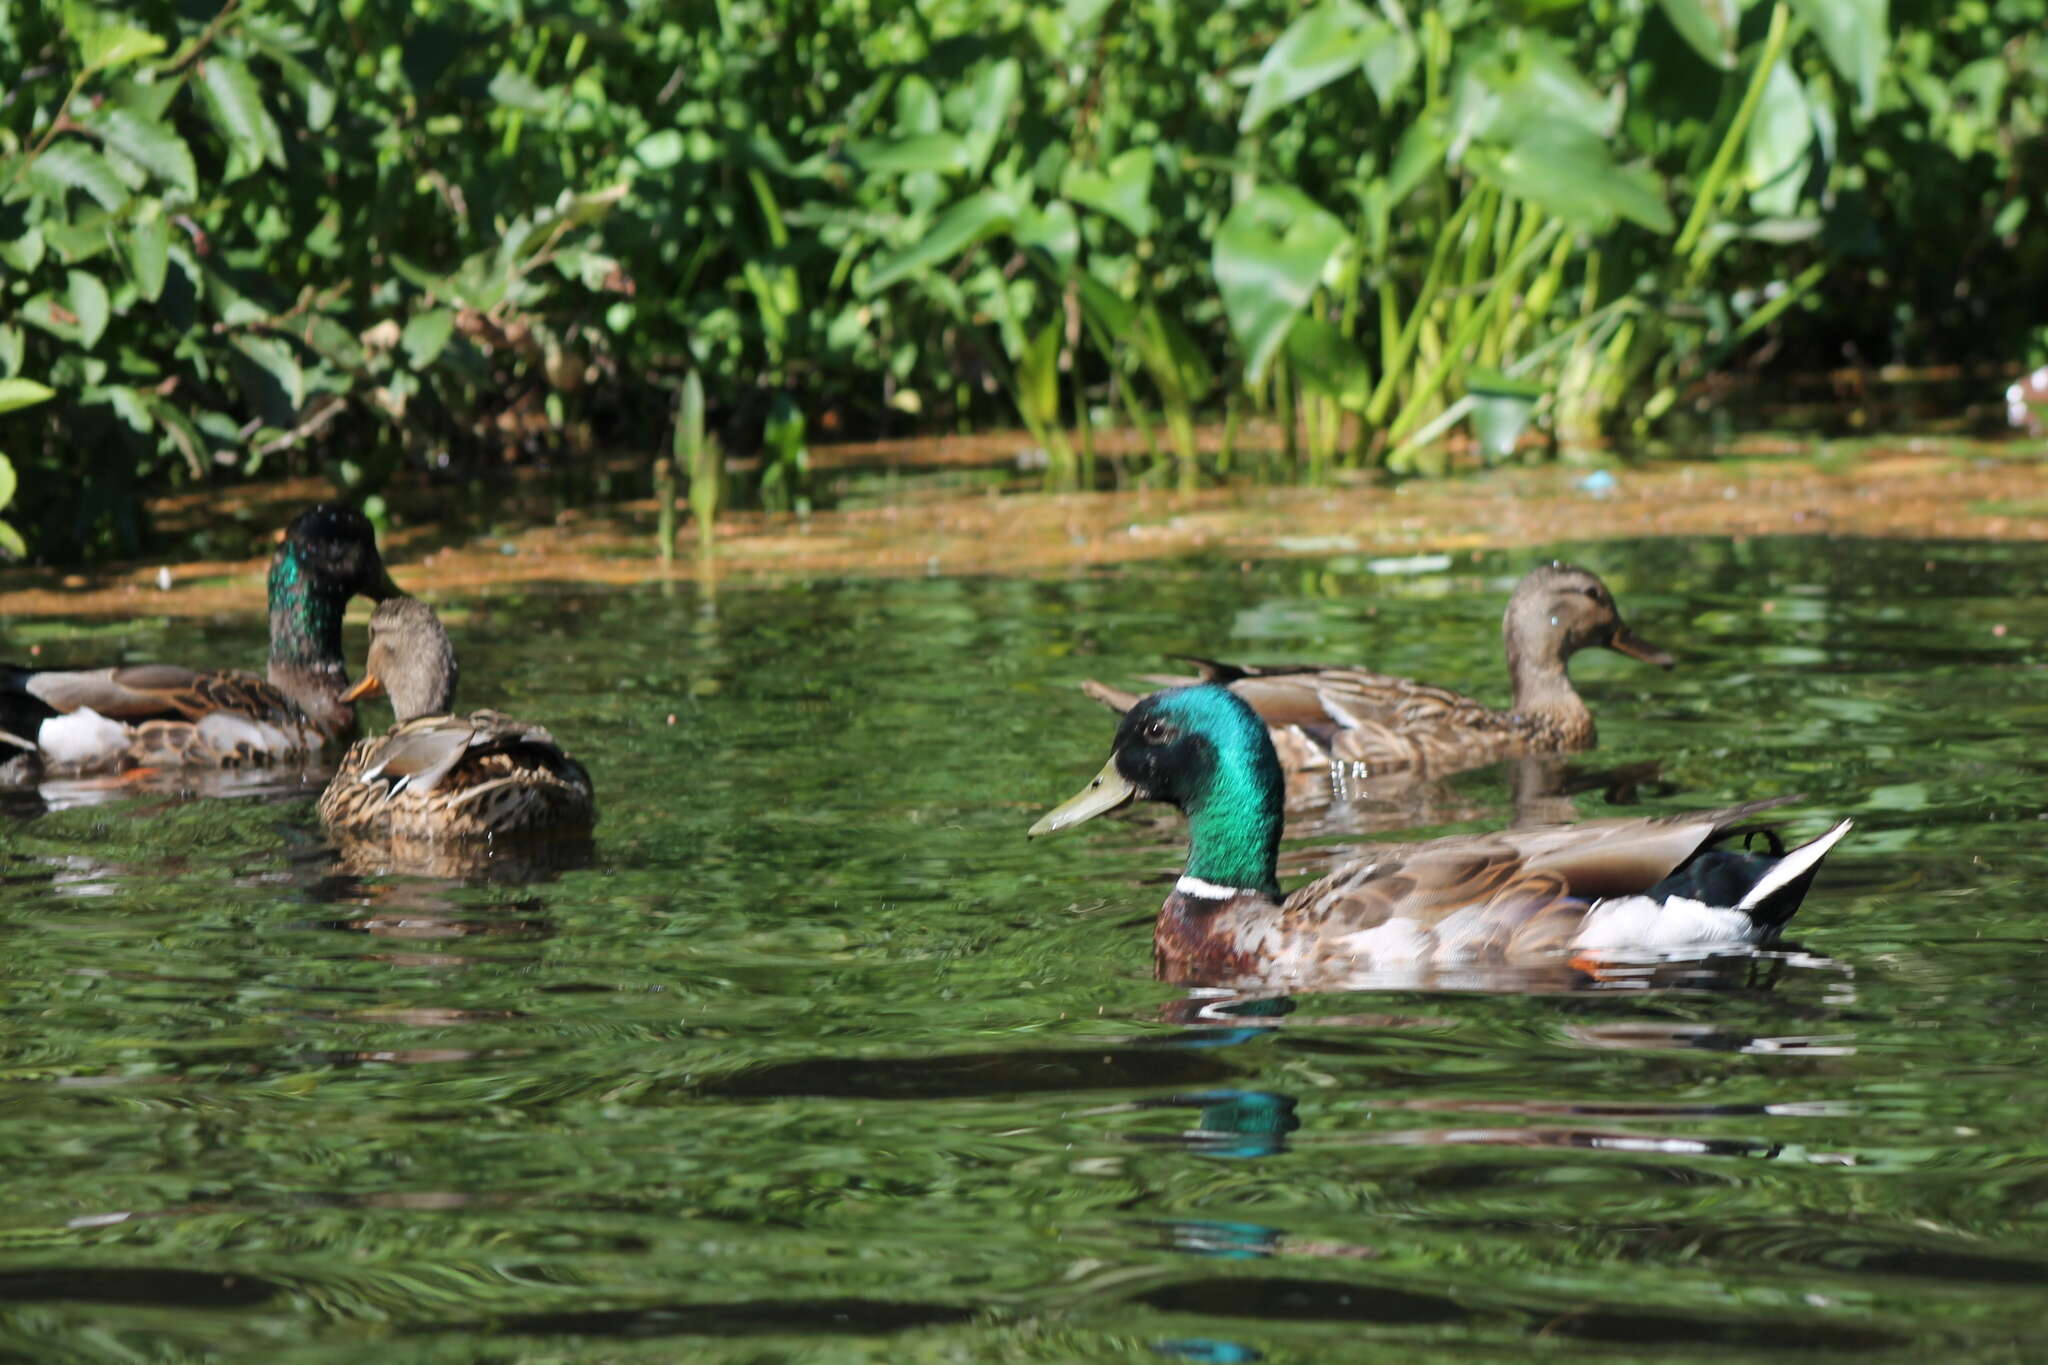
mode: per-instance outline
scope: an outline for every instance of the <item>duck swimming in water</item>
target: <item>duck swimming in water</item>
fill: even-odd
[[[1135,703],[1119,725],[1108,762],[1085,789],[1031,826],[1032,836],[1057,832],[1139,799],[1167,802],[1187,816],[1191,833],[1186,867],[1155,921],[1155,963],[1161,979],[1200,985],[1331,989],[1392,972],[1418,978],[1436,969],[1476,965],[1536,966],[1575,958],[1722,951],[1770,942],[1796,911],[1824,856],[1852,826],[1847,819],[1802,847],[1763,853],[1727,846],[1749,818],[1790,798],[1764,800],[1712,811],[1460,836],[1380,850],[1283,896],[1275,877],[1283,811],[1283,773],[1263,720],[1232,689],[1209,682],[1154,694]]]

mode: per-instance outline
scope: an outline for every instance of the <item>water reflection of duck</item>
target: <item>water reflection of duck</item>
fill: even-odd
[[[1354,779],[1401,771],[1447,774],[1521,754],[1570,752],[1591,747],[1597,737],[1592,715],[1568,679],[1567,662],[1580,648],[1605,647],[1648,663],[1670,668],[1672,659],[1634,634],[1622,620],[1611,593],[1596,575],[1579,567],[1556,563],[1533,570],[1519,583],[1503,617],[1503,635],[1513,694],[1512,708],[1502,712],[1457,692],[1359,667],[1315,666],[1259,667],[1194,660],[1204,681],[1225,684],[1265,720],[1284,769],[1290,774],[1325,773]],[[1139,697],[1090,680],[1083,690],[1121,713],[1130,710]],[[1152,679],[1169,683],[1198,680]]]
[[[1824,855],[1851,825],[1847,820],[1798,850],[1755,853],[1720,847],[1753,815],[1782,801],[1762,801],[1715,811],[1458,837],[1394,848],[1348,864],[1283,899],[1275,878],[1283,809],[1281,766],[1257,714],[1227,687],[1204,684],[1152,695],[1133,707],[1120,723],[1110,759],[1087,788],[1032,826],[1034,836],[1071,826],[1141,797],[1171,803],[1190,819],[1187,866],[1155,921],[1155,962],[1163,979],[1220,985],[1283,981],[1296,988],[1332,988],[1394,973],[1416,978],[1471,964],[1530,965],[1633,953],[1722,950],[1771,940],[1796,910]]]
[[[414,840],[477,839],[589,828],[597,818],[588,771],[563,751],[547,730],[490,710],[453,715],[457,665],[452,643],[431,608],[413,598],[397,598],[380,605],[371,620],[371,641],[364,679],[347,694],[350,699],[389,694],[397,722],[388,733],[355,743],[319,801],[319,814],[330,829],[340,834]]]
[[[70,776],[167,768],[245,769],[312,759],[329,742],[355,730],[355,711],[345,695],[348,681],[340,637],[348,599],[359,594],[379,600],[397,594],[379,554],[372,525],[359,511],[322,503],[295,517],[272,560],[268,582],[271,647],[267,678],[243,671],[146,664],[79,670],[39,670],[0,664],[0,744],[15,769],[31,754],[42,773]]]

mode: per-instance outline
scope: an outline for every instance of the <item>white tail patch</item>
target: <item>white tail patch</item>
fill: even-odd
[[[1788,852],[1744,897],[1737,908],[1747,910],[1754,908],[1817,865],[1824,856],[1852,827],[1853,821],[1845,818],[1825,834],[1807,844]]]
[[[130,736],[128,727],[87,707],[80,707],[75,711],[44,721],[38,733],[40,747],[47,760],[58,765],[89,766],[107,762],[125,747]]]
[[[1760,929],[1744,910],[1712,907],[1687,897],[1674,897],[1661,902],[1641,894],[1600,900],[1590,907],[1570,946],[1576,950],[1615,950],[1627,948],[1671,948],[1685,945],[1748,941],[1759,936]]]

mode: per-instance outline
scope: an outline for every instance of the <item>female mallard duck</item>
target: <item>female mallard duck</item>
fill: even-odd
[[[268,581],[271,650],[267,678],[239,670],[199,670],[163,664],[124,665],[86,670],[39,670],[0,664],[0,744],[9,754],[33,755],[43,776],[74,776],[156,768],[245,768],[303,762],[355,728],[355,710],[344,697],[349,682],[340,639],[348,599],[358,594],[380,600],[397,593],[378,552],[373,526],[359,511],[322,503],[295,517],[272,558]]]
[[[1598,646],[1668,669],[1673,660],[1629,631],[1608,589],[1595,574],[1575,566],[1555,563],[1532,570],[1519,583],[1503,618],[1506,655],[1513,686],[1513,706],[1504,712],[1449,690],[1352,666],[1257,667],[1194,660],[1202,675],[1199,680],[1157,679],[1171,683],[1202,681],[1226,684],[1265,720],[1284,768],[1291,773],[1332,770],[1347,778],[1404,770],[1443,775],[1518,755],[1570,752],[1590,748],[1597,738],[1593,718],[1568,678],[1567,661],[1579,649]],[[1129,711],[1138,697],[1089,680],[1082,689],[1119,712]]]
[[[1231,690],[1212,683],[1156,693],[1134,704],[1119,725],[1109,762],[1083,791],[1039,820],[1029,833],[1050,834],[1140,798],[1168,802],[1189,818],[1190,842],[1186,866],[1155,924],[1156,964],[1162,979],[1218,986],[1276,983],[1325,989],[1374,974],[1413,974],[1449,966],[1538,966],[1581,955],[1707,951],[1770,941],[1796,910],[1823,856],[1851,826],[1847,819],[1800,849],[1764,854],[1718,848],[1742,820],[1781,801],[1761,801],[1715,811],[1455,837],[1381,851],[1282,897],[1275,876],[1282,817],[1282,769],[1259,716]]]
[[[470,839],[588,828],[596,821],[592,785],[584,766],[567,756],[546,730],[487,709],[462,716],[452,714],[458,669],[452,642],[433,611],[417,599],[398,597],[381,603],[372,615],[365,678],[346,694],[349,700],[388,694],[397,720],[391,731],[353,744],[319,801],[319,816],[337,834],[409,840]]]

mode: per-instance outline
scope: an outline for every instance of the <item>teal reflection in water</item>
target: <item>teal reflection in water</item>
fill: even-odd
[[[448,604],[470,702],[543,721],[592,766],[604,812],[593,845],[554,862],[403,871],[330,852],[310,830],[311,787],[213,803],[154,793],[57,810],[16,795],[1,820],[0,1355],[27,1359],[1160,1360],[1486,1359],[1541,1350],[1684,1359],[1744,1355],[2041,1358],[2048,1255],[2048,971],[2039,916],[2048,706],[2041,549],[1806,540],[1662,541],[1559,548],[1603,574],[1639,628],[1681,657],[1669,675],[1593,655],[1574,663],[1604,740],[1538,795],[1584,815],[1650,812],[1802,791],[1793,818],[1857,817],[1778,952],[1597,983],[1474,979],[1460,992],[1370,991],[1215,1006],[1150,979],[1150,919],[1179,863],[1178,825],[1140,812],[1034,847],[1022,829],[1098,766],[1112,718],[1073,689],[1083,676],[1132,680],[1173,652],[1366,663],[1506,701],[1497,631],[1504,594],[1536,554],[1484,555],[1410,577],[1339,559],[1253,566],[1198,561],[1056,579],[822,583],[694,595],[545,593]],[[1530,795],[1497,768],[1459,775],[1422,797],[1365,791],[1334,821],[1297,820],[1284,873],[1312,872],[1338,840],[1415,819],[1431,834],[1504,823]],[[170,659],[261,658],[256,619],[136,630],[136,648]],[[38,634],[46,663],[103,655],[106,632]]]

